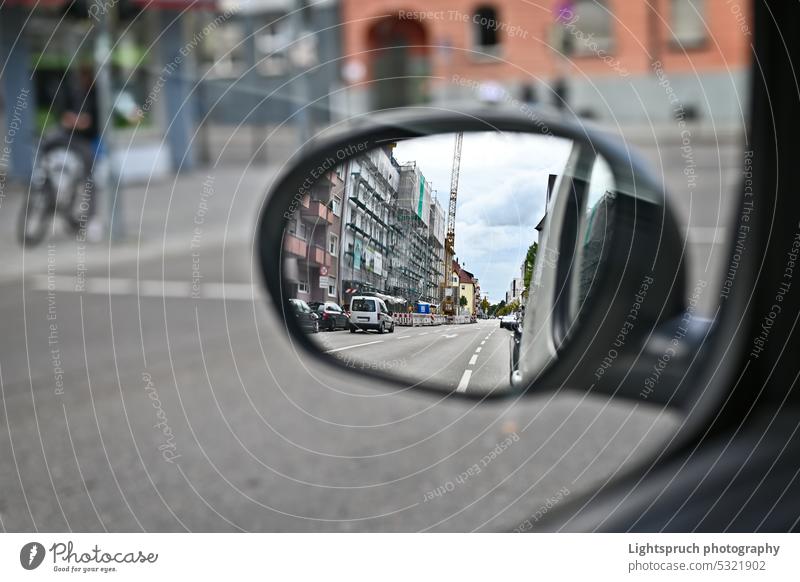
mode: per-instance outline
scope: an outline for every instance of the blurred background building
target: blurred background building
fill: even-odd
[[[434,0],[341,0],[344,69],[349,83],[351,112],[417,103],[475,99],[516,99],[524,103],[541,102],[569,108],[582,116],[619,123],[657,123],[673,119],[675,113],[663,103],[664,75],[691,119],[705,124],[740,123],[739,105],[730,95],[745,93],[746,67],[750,63],[746,7],[716,0],[543,0],[534,4],[517,0]]]
[[[39,135],[54,123],[54,106],[73,81],[71,73],[82,62],[95,63],[101,46],[101,21],[109,27],[111,83],[116,96],[123,92],[146,109],[144,122],[135,129],[117,122],[106,132],[119,145],[115,164],[124,181],[157,177],[205,163],[264,161],[269,153],[307,140],[315,128],[364,111],[414,104],[481,100],[551,104],[606,123],[635,124],[665,123],[679,115],[702,126],[741,125],[742,96],[749,61],[749,15],[743,5],[715,0],[543,0],[534,4],[515,0],[370,0],[46,0],[7,0],[0,8],[0,56],[6,64],[1,76],[5,128],[10,124],[9,108],[26,89],[34,96],[22,115],[23,128],[10,150],[10,175],[22,179],[30,175],[32,152]]]
[[[340,43],[338,32],[339,15],[337,2],[316,1],[312,7],[289,15],[301,3],[288,0],[9,0],[0,7],[0,58],[5,65],[1,75],[4,127],[11,122],[8,110],[22,91],[31,91],[21,126],[25,127],[12,144],[10,176],[25,180],[30,174],[34,149],[40,134],[57,124],[60,104],[76,83],[75,72],[82,65],[94,67],[97,74],[100,53],[108,49],[108,59],[100,59],[109,66],[113,96],[133,100],[144,109],[144,121],[135,128],[120,122],[105,129],[105,137],[118,145],[114,164],[123,182],[150,179],[227,159],[238,162],[266,157],[264,143],[279,124],[303,122],[309,126],[326,125],[330,119],[329,92],[337,86]],[[104,41],[101,23],[108,27],[108,39]],[[308,107],[299,115],[300,103]]]

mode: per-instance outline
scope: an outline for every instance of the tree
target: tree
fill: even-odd
[[[467,306],[468,302],[466,296],[462,295],[459,300],[459,302],[460,306],[465,307]]]
[[[525,262],[525,269],[523,279],[523,283],[524,289],[523,294],[527,297],[534,268],[538,249],[538,242],[534,242],[528,249]]]
[[[501,309],[506,305],[505,300],[501,300],[499,303],[492,305],[489,309],[489,315],[492,315],[496,316],[500,315],[499,310]]]
[[[487,298],[485,297],[484,297],[481,302],[480,306],[483,313],[488,314],[490,308],[490,304]]]
[[[507,315],[514,312],[519,310],[520,304],[518,300],[515,300],[507,304],[502,304],[504,305],[496,310],[496,315],[500,316]]]

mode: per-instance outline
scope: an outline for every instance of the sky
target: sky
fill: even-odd
[[[536,226],[544,214],[548,173],[562,174],[572,143],[565,139],[538,135],[491,132],[464,133],[456,215],[456,255],[462,267],[471,272],[479,279],[482,293],[493,303],[503,300],[513,278],[520,276],[520,266],[531,243],[537,240]],[[453,133],[399,142],[394,152],[395,158],[401,163],[416,161],[426,180],[430,181],[446,214],[448,205],[453,152],[455,140]]]

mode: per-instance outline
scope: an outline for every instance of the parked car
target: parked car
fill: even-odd
[[[303,331],[307,333],[318,333],[319,329],[319,317],[309,306],[304,300],[296,299],[290,299],[289,301],[294,311],[298,323]]]
[[[339,329],[347,329],[349,320],[348,316],[336,302],[309,302],[309,307],[320,317],[319,324],[321,329],[332,331]]]
[[[393,333],[395,325],[394,321],[384,301],[378,297],[368,296],[356,296],[351,299],[350,308],[351,313],[349,327],[351,333],[355,333],[356,330],[367,330],[372,329],[382,333],[386,332]]]
[[[501,316],[500,321],[500,327],[504,329],[513,330],[517,322],[517,318],[516,314],[509,314],[507,315]]]

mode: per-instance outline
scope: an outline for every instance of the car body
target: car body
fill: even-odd
[[[509,314],[507,315],[501,316],[500,321],[500,327],[504,329],[512,330],[516,324],[518,320],[516,314]]]
[[[392,333],[394,330],[395,323],[384,301],[378,297],[370,296],[355,296],[351,298],[350,307],[350,319],[349,328],[352,333],[358,330],[374,330],[380,333],[388,332]]]
[[[309,307],[320,317],[319,324],[320,329],[331,331],[338,329],[348,329],[349,317],[339,305],[334,302],[327,302],[310,302]]]
[[[296,320],[303,331],[307,333],[317,333],[319,330],[319,317],[309,306],[304,300],[293,298],[289,300],[295,315]]]
[[[640,210],[667,210],[657,196],[648,198],[656,204],[642,204],[644,190],[657,193],[663,179],[637,156],[631,157],[628,172],[622,163],[632,150],[586,127],[562,128],[559,119],[548,118],[547,129],[578,139],[587,133],[602,155],[613,160],[633,196],[617,188],[615,206],[623,227],[608,234],[620,244],[603,248],[608,255],[591,295],[574,319],[566,283],[581,282],[571,271],[572,250],[592,239],[578,239],[569,219],[576,197],[555,195],[546,217],[538,255],[554,261],[538,261],[537,301],[546,301],[544,310],[528,309],[522,331],[523,346],[512,362],[529,374],[513,394],[553,394],[565,389],[663,408],[662,412],[676,415],[681,430],[645,458],[625,466],[599,485],[573,495],[543,516],[528,519],[514,531],[657,532],[763,532],[796,531],[800,528],[800,455],[798,361],[800,338],[796,326],[800,312],[800,294],[778,294],[795,268],[800,239],[800,200],[793,192],[798,179],[796,114],[797,100],[795,63],[800,52],[800,38],[782,33],[782,24],[800,18],[800,4],[755,2],[754,62],[771,64],[753,69],[749,107],[751,118],[741,162],[744,179],[737,183],[735,210],[721,250],[730,260],[726,279],[714,281],[724,292],[712,297],[713,320],[695,315],[686,303],[685,256],[664,249],[683,248],[677,222],[664,229],[666,212],[641,218]],[[372,134],[354,131],[350,139],[385,141],[430,128],[431,133],[470,130],[473,118],[489,117],[493,127],[515,131],[515,123],[489,113],[429,121],[421,113],[414,123],[378,125]],[[275,295],[281,293],[279,228],[263,229],[264,266]],[[274,189],[286,197],[270,214],[280,216],[314,160],[311,154],[293,177]],[[401,379],[358,371],[378,385],[401,386]],[[327,155],[341,147],[340,141],[320,145],[320,152]],[[431,383],[417,383],[413,388],[432,393],[437,387]],[[547,329],[540,346],[531,330]],[[530,515],[535,506],[520,508],[519,519]],[[487,395],[463,393],[483,402]],[[664,261],[654,276],[653,260]],[[575,192],[576,179],[562,191]],[[636,326],[629,320],[633,304]]]

